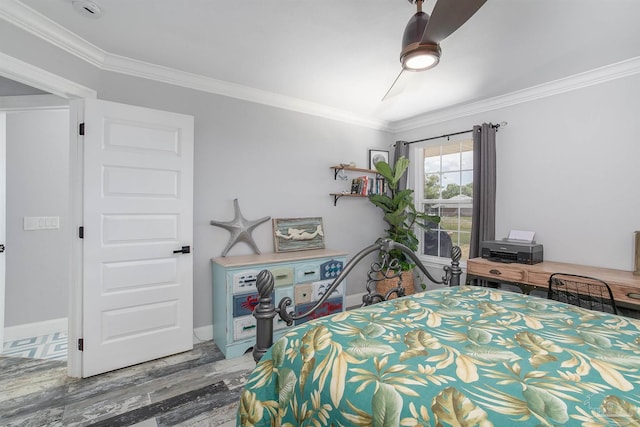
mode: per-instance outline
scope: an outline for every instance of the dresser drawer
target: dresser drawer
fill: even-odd
[[[294,289],[295,300],[295,304],[299,304],[308,303],[313,301],[313,292],[314,288],[312,283],[296,285]]]
[[[312,301],[318,301],[325,294],[327,290],[332,284],[334,280],[325,280],[323,281],[314,282],[313,285]],[[336,289],[335,288],[329,298],[332,298],[342,296],[344,295],[345,284],[344,280]]]
[[[332,260],[322,263],[320,267],[320,280],[334,279],[341,273],[344,263],[339,260],[332,259]]]
[[[278,267],[276,268],[271,268],[269,269],[273,275],[274,279],[274,286],[278,287],[281,286],[286,286],[293,285],[294,281],[294,272],[292,267]]]
[[[305,264],[295,268],[296,283],[305,283],[320,280],[320,274],[321,266],[319,262],[315,263]]]
[[[256,318],[252,315],[240,317],[234,319],[233,323],[234,329],[234,340],[240,340],[256,336],[257,322]],[[287,327],[287,323],[278,316],[276,316],[273,321],[274,322],[274,326],[273,330],[280,330]]]
[[[232,285],[232,290],[233,294],[236,294],[252,292],[257,292],[256,284],[257,276],[260,270],[250,269],[230,274],[230,278]]]
[[[252,315],[253,311],[255,307],[259,302],[259,295],[257,292],[255,293],[236,295],[233,296],[233,318],[242,316]],[[273,303],[275,300],[275,294],[276,293],[272,292],[271,297]]]
[[[252,337],[256,335],[257,322],[255,318],[251,315],[247,316],[241,317],[233,319],[234,331],[234,340],[238,340]]]
[[[485,265],[481,263],[473,263],[469,270],[468,270],[470,274],[476,275],[488,278],[489,280],[494,279],[497,281],[527,282],[527,272],[521,268],[509,266],[505,266]]]
[[[343,311],[343,298],[334,298],[326,301],[318,307],[318,309],[308,317],[301,319],[295,321],[295,325],[298,325],[314,319],[338,312]],[[311,308],[317,303],[312,302],[306,304],[296,305],[295,309],[295,313],[297,316],[303,314]]]

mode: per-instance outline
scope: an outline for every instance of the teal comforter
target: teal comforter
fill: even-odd
[[[238,424],[245,426],[507,426],[515,425],[546,426],[640,426],[640,320],[586,310],[549,300],[487,288],[465,286],[434,290],[315,320],[294,328],[274,344],[252,373],[243,392],[238,411]]]

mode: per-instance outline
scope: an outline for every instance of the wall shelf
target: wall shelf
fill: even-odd
[[[333,196],[334,200],[334,206],[338,205],[337,204],[337,200],[341,198],[342,197],[363,198],[367,198],[368,196],[358,194],[342,193],[330,193],[330,196]]]
[[[334,170],[334,180],[337,180],[337,177],[340,171],[347,171],[365,173],[373,174],[377,174],[377,171],[375,170],[360,168],[353,167],[347,166],[338,165],[336,166],[331,166],[330,169]]]

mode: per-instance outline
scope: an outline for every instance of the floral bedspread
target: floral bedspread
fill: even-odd
[[[274,344],[250,376],[238,409],[238,424],[246,426],[510,426],[514,424],[536,426],[640,426],[640,320],[586,310],[545,299],[487,288],[461,286],[430,291],[319,319],[294,328]]]

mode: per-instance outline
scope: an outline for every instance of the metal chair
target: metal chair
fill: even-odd
[[[549,279],[548,298],[554,300],[597,311],[618,314],[614,298],[611,290],[607,283],[599,279],[591,277],[564,273],[553,273]]]

